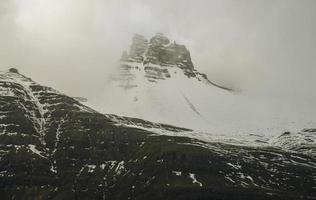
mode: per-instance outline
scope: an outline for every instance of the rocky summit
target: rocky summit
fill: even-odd
[[[214,85],[223,89],[228,89],[220,86],[210,81],[205,74],[199,72],[195,69],[191,59],[190,53],[185,45],[178,44],[174,41],[171,41],[165,36],[161,33],[158,33],[149,40],[148,40],[143,36],[139,34],[135,34],[132,40],[129,52],[124,51],[121,58],[121,63],[120,68],[121,72],[119,78],[124,82],[125,80],[125,89],[136,87],[136,85],[132,85],[126,84],[126,80],[129,83],[137,77],[134,76],[135,72],[140,73],[137,71],[143,71],[144,75],[149,82],[155,82],[166,79],[171,78],[176,73],[175,69],[181,69],[181,74],[182,73],[189,78],[194,78],[201,81]]]
[[[196,69],[191,59],[190,52],[186,46],[171,40],[162,34],[159,33],[148,39],[141,35],[137,34],[133,37],[128,51],[124,51],[109,81],[103,87],[107,89],[100,95],[102,99],[101,103],[97,105],[96,109],[101,112],[106,113],[110,113],[137,118],[140,118],[155,122],[166,123],[188,128],[206,131],[214,131],[213,128],[218,126],[210,125],[209,121],[213,121],[213,116],[208,114],[218,108],[217,100],[224,106],[228,107],[236,103],[236,100],[232,100],[232,90],[221,86],[209,80],[207,76]],[[225,106],[223,102],[227,102]]]
[[[136,199],[140,200],[157,199],[219,199],[223,200],[242,199],[294,199],[316,199],[316,161],[315,154],[270,146],[254,147],[214,141],[205,142],[188,137],[195,134],[192,130],[130,118],[113,115],[103,115],[83,105],[73,98],[55,90],[37,83],[14,70],[0,73],[0,191],[1,199],[90,199]],[[158,45],[145,50],[156,48],[166,52],[174,48],[184,57],[189,55],[183,47],[177,47],[162,36],[155,37],[147,44],[143,37],[137,36],[134,41],[143,42],[143,46]],[[140,56],[143,49],[139,46],[132,48],[133,55],[129,55],[128,59],[150,60],[154,58]],[[288,142],[293,134],[284,133],[280,145]],[[163,62],[181,63],[179,59],[164,57]],[[307,135],[315,135],[315,129],[308,129],[302,132]],[[187,136],[177,136],[178,133],[186,133]],[[157,130],[161,133],[169,133],[169,135],[157,134]],[[192,67],[188,59],[187,68]]]
[[[101,112],[144,119],[155,122],[172,124],[173,125],[216,134],[222,136],[250,137],[249,135],[259,135],[258,140],[262,140],[261,136],[268,139],[285,131],[298,131],[304,128],[314,127],[315,121],[308,115],[292,114],[295,110],[291,105],[280,99],[262,99],[260,95],[253,95],[248,91],[233,91],[217,84],[203,73],[201,69],[208,69],[209,73],[214,66],[198,66],[193,64],[189,48],[184,45],[178,43],[159,33],[148,39],[141,35],[137,34],[131,39],[131,44],[122,55],[109,81],[102,85],[102,91],[98,98],[98,103],[94,103],[94,108]]]
[[[167,37],[160,33],[158,33],[148,41],[144,36],[138,34],[134,35],[130,49],[129,55],[122,56],[122,60],[127,61],[133,61],[142,62],[145,64],[150,63],[159,65],[164,66],[176,66],[189,69],[193,69],[193,64],[191,60],[190,53],[184,45],[180,45],[175,42],[171,42]]]

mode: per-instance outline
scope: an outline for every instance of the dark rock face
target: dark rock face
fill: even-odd
[[[155,64],[163,66],[178,67],[193,69],[193,64],[191,60],[190,53],[184,45],[180,45],[175,43],[170,43],[170,41],[167,37],[160,33],[151,38],[149,42],[147,40],[144,36],[137,34],[133,37],[132,43],[128,57],[130,61],[142,62],[146,64],[149,63]]]
[[[10,67],[9,72],[14,73],[19,73],[17,69],[15,68],[11,68]]]
[[[137,61],[142,62],[144,59],[144,54],[146,50],[148,45],[148,41],[147,40],[144,36],[137,34],[133,37],[131,48],[130,46],[130,48],[129,57]]]
[[[316,191],[315,176],[315,156],[298,153],[292,153],[272,148],[255,148],[229,145],[221,143],[207,143],[185,137],[160,136],[141,128],[131,128],[130,125],[148,128],[159,128],[165,131],[179,132],[188,130],[167,125],[157,124],[138,119],[126,118],[113,115],[102,115],[84,106],[77,101],[50,88],[42,86],[19,74],[11,73],[0,74],[0,191],[1,199],[148,199],[265,199],[315,199]]]
[[[161,34],[157,34],[157,35],[152,38],[151,38],[145,62],[156,64],[163,66],[176,66],[184,68],[193,69],[193,64],[191,60],[190,53],[186,48],[184,45],[179,45],[174,42],[175,43],[170,43],[169,39]]]
[[[199,72],[194,68],[189,51],[185,45],[178,44],[175,42],[171,42],[167,37],[160,33],[158,33],[148,41],[144,36],[137,34],[133,37],[131,46],[129,52],[124,51],[120,61],[122,62],[119,68],[120,73],[117,79],[120,79],[122,83],[119,85],[125,85],[122,87],[130,89],[134,87],[130,87],[132,80],[129,76],[135,74],[135,73],[144,72],[146,77],[149,82],[155,82],[164,80],[172,77],[176,69],[179,69],[186,77],[195,79],[229,91],[230,89],[222,87],[210,81],[205,74]]]
[[[163,80],[167,78],[170,78],[171,76],[168,71],[167,69],[163,69],[155,67],[148,66],[147,65],[144,69],[146,73],[145,77],[148,78],[148,81],[155,82],[160,79],[161,80]]]

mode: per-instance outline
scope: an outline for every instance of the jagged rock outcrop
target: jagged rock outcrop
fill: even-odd
[[[130,49],[128,57],[139,62],[143,62],[144,61],[144,57],[145,51],[146,51],[148,46],[148,42],[146,38],[144,36],[137,34],[135,35],[134,35]]]
[[[285,132],[279,136],[275,138],[273,138],[268,142],[274,146],[276,146],[280,147],[285,150],[307,154],[314,156],[316,156],[316,129],[311,128],[313,129],[305,129],[299,132]]]
[[[180,137],[161,135],[149,130],[158,130],[173,133],[190,132],[190,130],[161,124],[157,124],[138,119],[126,118],[113,115],[103,115],[83,105],[74,99],[51,88],[43,86],[20,74],[9,72],[0,72],[0,191],[1,199],[145,199],[262,199],[315,199],[316,191],[315,176],[315,157],[298,152],[289,152],[271,147],[251,147],[231,145],[218,142],[204,142],[186,137]]]
[[[10,67],[9,72],[14,73],[20,73],[17,71],[19,70],[15,68],[11,68]]]
[[[158,33],[148,41],[144,36],[137,34],[133,37],[129,52],[124,51],[121,58],[120,73],[114,80],[121,80],[120,86],[125,88],[130,88],[135,77],[131,77],[131,74],[139,73],[139,71],[142,71],[149,82],[156,82],[160,80],[164,80],[170,78],[177,73],[178,69],[182,73],[189,78],[193,78],[211,85],[224,89],[228,89],[215,84],[208,79],[206,75],[197,71],[192,62],[189,50],[183,45],[178,44],[174,41],[170,41],[167,37],[160,33]]]
[[[146,58],[145,62],[147,63],[151,63],[163,66],[177,66],[184,69],[189,69],[193,70],[193,64],[191,60],[190,53],[186,48],[184,45],[180,45],[175,42],[171,43],[168,38],[161,34],[157,34],[157,35],[151,38],[147,53],[146,54]]]

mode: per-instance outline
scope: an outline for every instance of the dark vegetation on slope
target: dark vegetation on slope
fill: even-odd
[[[154,199],[224,199],[316,199],[315,168],[315,158],[304,154],[286,152],[272,148],[255,148],[235,146],[219,143],[205,143],[184,137],[159,136],[153,133],[140,129],[117,125],[118,116],[110,115],[102,115],[82,105],[72,98],[59,93],[49,88],[34,84],[26,86],[13,82],[9,82],[4,78],[0,76],[0,153],[0,199],[137,199],[141,200]],[[149,127],[154,124],[141,120],[128,118],[131,121]],[[182,129],[166,125],[160,126],[173,131],[180,131]],[[30,82],[26,77],[9,74],[6,76],[20,77],[23,81]]]

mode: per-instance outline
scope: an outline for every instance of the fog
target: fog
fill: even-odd
[[[43,84],[48,85],[73,96],[82,96],[92,100],[98,98],[106,82],[107,78],[113,69],[123,50],[127,49],[134,33],[139,33],[149,37],[157,32],[161,32],[180,43],[185,44],[191,52],[192,59],[196,68],[200,71],[207,73],[212,81],[248,94],[269,98],[283,99],[296,105],[315,107],[316,94],[315,89],[316,81],[315,77],[316,73],[315,61],[316,55],[316,1],[310,0],[263,0],[259,1],[253,0],[219,0],[215,1],[211,0],[154,0],[56,0],[0,0],[0,70],[4,70],[10,67],[16,67],[22,73]]]

